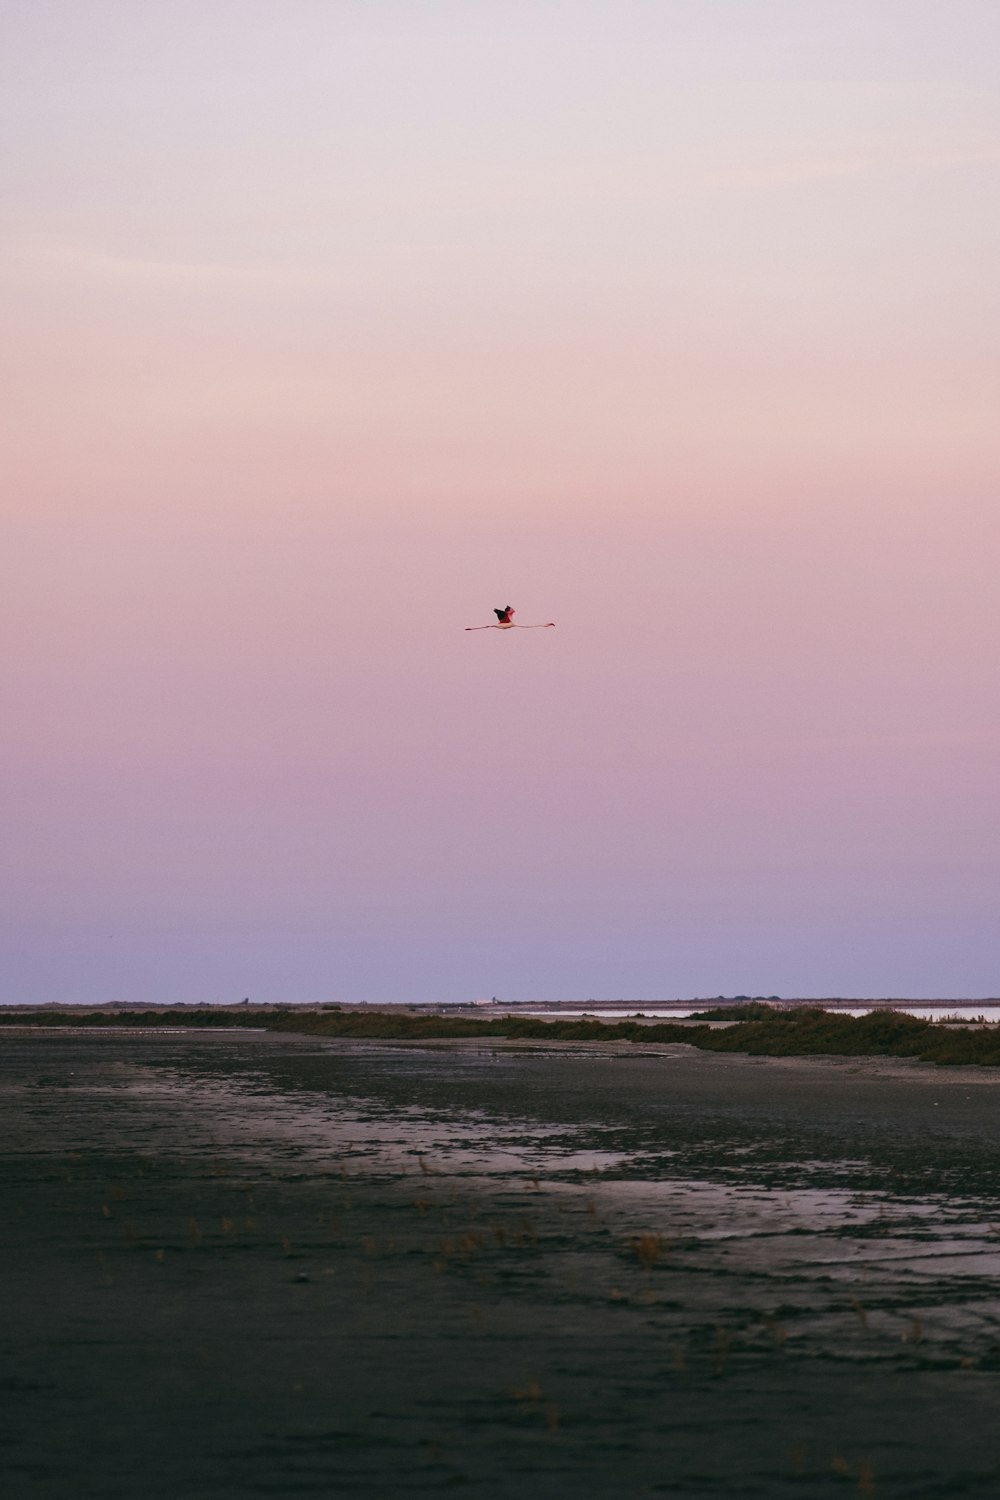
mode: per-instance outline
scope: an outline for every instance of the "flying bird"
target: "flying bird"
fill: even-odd
[[[466,631],[492,629],[507,630],[513,628],[533,629],[538,628],[554,628],[555,622],[547,622],[543,624],[527,625],[521,625],[514,622],[513,617],[515,611],[513,606],[508,605],[502,608],[495,608],[494,612],[497,617],[497,623],[478,627],[466,627]]]

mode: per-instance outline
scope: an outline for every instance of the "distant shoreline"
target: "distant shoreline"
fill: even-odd
[[[816,1006],[756,1003],[724,1004],[665,1020],[636,1014],[621,1020],[583,1016],[549,1016],[432,1010],[403,1007],[379,1010],[367,1007],[174,1007],[167,1009],[6,1008],[0,1014],[0,1031],[27,1026],[40,1030],[118,1030],[123,1033],[154,1030],[261,1030],[331,1039],[426,1041],[454,1038],[499,1038],[556,1042],[681,1043],[706,1051],[769,1056],[877,1056],[905,1058],[947,1066],[1000,1066],[1000,1020],[981,1017],[928,1020],[894,1007],[880,1006],[858,1016]]]
[[[778,1009],[795,1008],[904,1010],[1000,1006],[1000,997],[966,997],[944,996],[935,998],[818,996],[720,996],[637,1000],[618,999],[554,1000],[485,1000],[442,1002],[290,1001],[262,1002],[227,1002],[181,1001],[162,1003],[147,1001],[122,1001],[86,1002],[56,1001],[33,1003],[0,1000],[0,1018],[9,1010],[24,1014],[61,1012],[90,1013],[211,1011],[245,1013],[340,1011],[364,1014],[387,1011],[419,1015],[591,1015],[607,1013],[634,1016],[647,1012],[683,1013],[719,1006],[768,1005]]]

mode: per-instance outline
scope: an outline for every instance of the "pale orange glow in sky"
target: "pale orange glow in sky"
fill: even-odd
[[[0,99],[8,141],[0,295],[5,330],[0,715],[4,796],[2,1000],[594,998],[740,994],[1000,995],[1000,820],[998,292],[1000,249],[1000,12],[979,0],[763,0],[401,4],[14,0],[4,7]],[[466,635],[506,602],[553,632]]]

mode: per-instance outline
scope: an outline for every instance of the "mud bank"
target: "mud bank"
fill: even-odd
[[[771,1496],[993,1497],[1000,1489],[1000,1439],[995,1418],[1000,1361],[1000,1073],[865,1059],[772,1059],[699,1053],[687,1047],[523,1044],[491,1040],[412,1045],[249,1034],[6,1034],[0,1041],[3,1320],[0,1324],[0,1462],[12,1497],[385,1496],[458,1492],[480,1497]]]

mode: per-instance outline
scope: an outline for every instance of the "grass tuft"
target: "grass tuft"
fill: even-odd
[[[666,1242],[662,1234],[649,1232],[645,1232],[631,1238],[628,1242],[629,1248],[636,1256],[645,1271],[651,1271],[668,1249]]]

